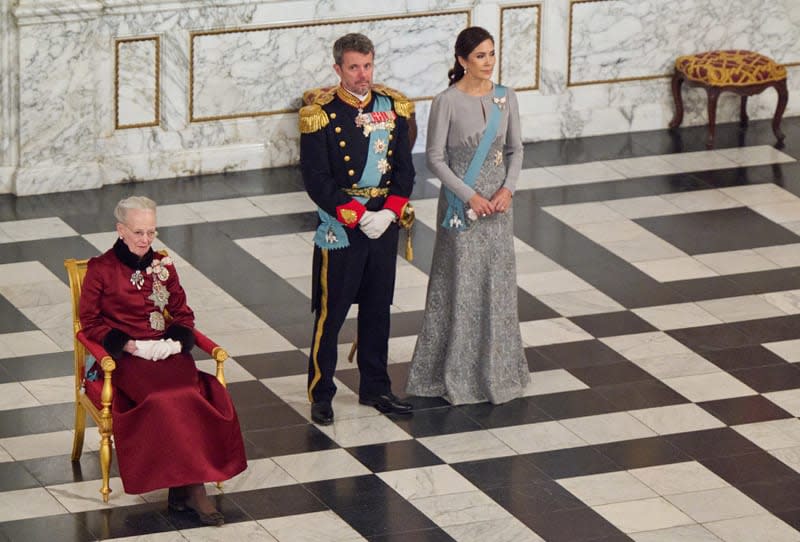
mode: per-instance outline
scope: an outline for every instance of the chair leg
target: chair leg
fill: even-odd
[[[681,74],[677,70],[673,73],[672,80],[672,90],[675,107],[674,117],[669,124],[670,129],[679,127],[682,122],[684,109],[683,104],[681,90],[682,85],[684,80]]]
[[[778,101],[772,124],[773,131],[777,139],[777,146],[782,147],[785,136],[780,129],[780,123],[788,101],[787,81],[785,79],[776,83],[775,87],[778,94]]]
[[[73,444],[73,448],[71,458],[72,461],[77,461],[81,458],[83,448],[86,423],[86,414],[85,410],[78,400],[75,404],[75,420]]]
[[[109,430],[101,429],[100,457],[100,461],[102,477],[102,487],[100,491],[103,497],[103,501],[107,504],[111,491],[109,486],[110,472],[110,468],[112,456],[111,441],[111,431]]]
[[[720,90],[713,87],[707,87],[708,103],[708,135],[706,145],[706,149],[711,149],[714,147],[716,112],[718,99],[720,94]]]
[[[740,113],[740,126],[747,126],[749,119],[747,112],[747,104],[748,96],[745,95],[741,96]]]

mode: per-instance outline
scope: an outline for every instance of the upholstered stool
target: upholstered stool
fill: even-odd
[[[672,89],[676,110],[669,127],[676,128],[681,124],[683,117],[683,106],[681,90],[684,81],[689,85],[705,88],[708,99],[708,133],[706,147],[713,148],[714,142],[717,101],[721,92],[726,91],[735,93],[741,97],[740,116],[740,125],[745,126],[748,120],[746,105],[748,96],[758,94],[770,87],[775,87],[778,94],[778,102],[772,122],[773,131],[778,141],[777,146],[782,147],[784,136],[779,125],[788,101],[787,80],[786,68],[766,56],[746,50],[720,50],[682,56],[676,60],[672,81]]]

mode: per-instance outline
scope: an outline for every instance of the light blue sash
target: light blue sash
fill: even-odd
[[[495,139],[501,116],[501,106],[495,101],[495,107],[491,110],[485,131],[462,180],[470,187],[474,187],[478,175],[490,148]],[[442,186],[449,205],[441,225],[445,228],[461,231],[466,229],[465,205],[449,188]],[[494,91],[494,98],[501,99],[506,95],[506,87],[496,84]]]
[[[390,132],[390,128],[384,127],[379,128],[373,127],[370,133],[367,151],[367,159],[360,179],[357,186],[361,188],[366,187],[375,187],[379,185],[382,174],[378,166],[381,160],[385,160],[389,145],[388,137]],[[318,207],[318,212],[321,222],[314,236],[314,242],[319,248],[331,250],[349,247],[349,240],[344,225],[333,216]],[[376,93],[373,112],[386,112],[392,110],[392,103],[389,97]],[[364,204],[370,199],[366,197],[355,196],[356,200]],[[380,139],[384,144],[377,144]]]

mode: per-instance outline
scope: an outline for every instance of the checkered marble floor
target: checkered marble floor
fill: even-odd
[[[20,198],[0,195],[0,540],[257,540],[286,542],[389,541],[736,542],[800,540],[800,163],[800,118],[784,119],[787,147],[776,151],[767,122],[718,126],[717,150],[704,150],[704,127],[529,144],[514,206],[521,328],[532,377],[524,397],[507,404],[452,407],[440,400],[411,398],[417,409],[411,418],[387,417],[357,404],[357,370],[342,359],[337,373],[336,424],[325,428],[310,424],[304,377],[311,330],[310,296],[311,240],[316,217],[296,167],[106,187],[100,190]],[[169,249],[202,329],[232,352],[225,371],[245,437],[249,469],[219,489],[209,486],[228,522],[222,529],[198,527],[191,517],[167,511],[164,491],[126,496],[114,469],[110,503],[100,500],[96,429],[90,429],[81,462],[70,462],[73,420],[70,309],[63,259],[96,255],[114,242],[112,205],[130,194],[145,194],[159,201],[159,246]],[[395,391],[402,392],[422,314],[434,237],[436,184],[417,155],[415,261],[399,259],[389,358]],[[342,333],[341,354],[354,334],[355,307]],[[212,362],[198,355],[199,368],[212,372]]]

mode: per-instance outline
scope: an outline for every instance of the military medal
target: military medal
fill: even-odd
[[[137,269],[131,276],[130,280],[131,284],[135,286],[140,291],[144,282],[144,277],[140,270]]]
[[[164,286],[162,283],[157,280],[153,280],[153,290],[148,298],[161,310],[163,310],[167,304],[170,295],[168,290]]]
[[[155,311],[150,313],[149,317],[150,321],[150,325],[152,329],[159,331],[163,331],[165,328],[165,320],[163,314],[160,312]]]

